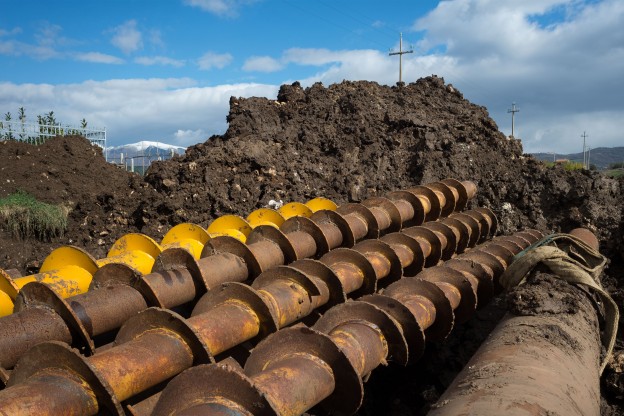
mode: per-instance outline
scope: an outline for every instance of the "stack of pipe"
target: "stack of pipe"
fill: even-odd
[[[152,269],[155,261],[162,251],[171,248],[184,248],[198,259],[206,242],[213,237],[227,235],[244,242],[252,229],[259,225],[281,226],[285,220],[294,216],[302,216],[309,217],[318,210],[336,210],[336,204],[326,198],[318,197],[304,203],[292,202],[283,206],[279,211],[262,208],[255,210],[245,219],[235,215],[224,215],[213,221],[206,230],[198,225],[190,223],[178,224],[166,233],[160,244],[150,237],[140,233],[130,233],[122,236],[112,245],[106,257],[97,260],[84,250],[74,246],[65,246],[55,249],[45,259],[38,273],[26,276],[22,276],[14,270],[8,271],[0,270],[0,317],[13,313],[15,299],[20,289],[28,283],[35,281],[47,284],[64,298],[71,297],[86,292],[96,271],[113,263],[118,268],[121,264],[135,274],[148,274]]]
[[[328,307],[345,299],[346,294],[358,295],[374,292],[378,285],[382,287],[402,277],[401,269],[416,272],[425,264],[435,264],[440,258],[448,259],[457,248],[463,249],[486,237],[495,226],[495,217],[488,209],[455,215],[442,223],[434,223],[386,235],[381,241],[362,241],[350,249],[340,249],[327,253],[339,241],[355,242],[367,236],[377,236],[384,230],[401,228],[404,223],[426,217],[432,211],[423,209],[425,197],[415,192],[393,193],[395,200],[377,198],[363,204],[350,204],[333,211],[322,212],[322,218],[294,218],[284,223],[285,234],[269,226],[255,239],[249,238],[247,246],[227,237],[211,240],[206,248],[213,254],[203,259],[219,259],[209,267],[198,267],[199,272],[212,272],[209,278],[222,280],[225,273],[231,281],[239,282],[248,279],[250,269],[257,278],[252,287],[234,283],[221,287],[201,274],[203,282],[214,283],[206,288],[216,288],[203,297],[189,320],[163,308],[150,308],[126,322],[118,333],[114,346],[85,359],[60,343],[40,343],[24,355],[10,377],[7,389],[0,393],[0,412],[74,412],[92,414],[103,411],[122,414],[121,402],[147,390],[191,366],[214,361],[214,356],[242,342],[259,338],[308,315],[316,308]],[[450,213],[467,202],[466,188],[455,180],[462,187],[437,186],[448,191],[448,198],[433,191],[430,207],[435,207],[436,194],[444,197],[445,204],[437,205],[437,211]],[[188,262],[159,287],[166,291],[179,284],[184,271],[191,275]],[[191,300],[197,293],[193,285],[180,285],[177,290],[187,295],[182,301]],[[296,261],[292,266],[261,272],[283,262],[289,250]],[[319,254],[320,245],[325,253],[319,261],[303,260],[303,253],[313,256]],[[25,390],[30,390],[29,398],[24,398]],[[255,252],[251,246],[262,243]]]
[[[185,372],[171,381],[160,397],[153,412],[154,415],[199,414],[288,415],[298,415],[318,405],[338,414],[353,414],[362,403],[363,389],[362,380],[375,368],[390,361],[405,364],[420,357],[425,339],[442,340],[449,334],[455,322],[461,323],[469,319],[479,302],[483,303],[492,292],[494,283],[515,255],[542,236],[538,231],[528,231],[509,237],[500,237],[450,261],[389,285],[382,294],[365,296],[356,301],[349,301],[329,309],[312,327],[298,326],[280,331],[270,336],[253,349],[242,371],[231,365],[214,364],[198,366]],[[474,267],[478,258],[480,267]]]
[[[87,356],[96,352],[93,337],[116,330],[128,319],[149,306],[172,308],[196,301],[201,295],[225,282],[242,282],[256,277],[265,270],[301,259],[319,256],[338,246],[351,246],[357,241],[428,219],[437,219],[440,215],[463,209],[476,192],[473,183],[448,180],[404,191],[390,193],[387,198],[375,198],[360,204],[347,204],[334,211],[320,210],[309,218],[295,217],[286,220],[279,229],[269,226],[258,226],[250,233],[246,244],[226,235],[208,240],[198,261],[185,249],[171,248],[162,252],[156,262],[152,273],[141,275],[122,264],[110,264],[95,272],[91,291],[66,300],[48,285],[33,283],[26,285],[17,297],[14,315],[0,319],[0,367],[10,369],[30,347],[44,341],[66,342]],[[476,220],[464,219],[474,227],[478,225]],[[446,230],[449,239],[455,238]]]

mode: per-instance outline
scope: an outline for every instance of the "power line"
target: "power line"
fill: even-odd
[[[588,157],[586,145],[586,138],[588,137],[585,130],[581,136],[583,139],[583,168],[586,169],[588,168],[589,157]]]
[[[400,33],[400,37],[399,50],[398,52],[390,52],[388,56],[399,55],[399,83],[402,83],[402,55],[411,53],[415,52],[412,49],[405,51],[402,50],[402,33]]]
[[[507,112],[512,114],[512,122],[511,137],[516,137],[514,136],[515,118],[515,113],[519,112],[520,111],[516,106],[515,102],[512,103],[512,108],[507,110]]]

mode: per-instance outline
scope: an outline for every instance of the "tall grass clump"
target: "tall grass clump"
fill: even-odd
[[[544,162],[545,165],[550,168],[557,166],[561,166],[567,171],[581,170],[584,168],[582,162],[579,162],[567,161],[565,162]]]
[[[0,198],[0,221],[15,238],[22,239],[34,237],[42,241],[48,241],[55,237],[62,236],[67,228],[68,209],[62,206],[49,204],[39,201],[31,195],[25,192],[20,190],[4,198]]]

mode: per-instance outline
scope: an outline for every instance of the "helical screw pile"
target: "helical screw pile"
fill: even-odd
[[[151,274],[143,275],[122,264],[107,264],[95,273],[90,291],[66,300],[45,285],[34,283],[25,286],[16,300],[15,314],[0,319],[0,368],[11,369],[20,357],[31,347],[41,342],[54,340],[68,343],[86,355],[92,355],[95,351],[94,337],[117,329],[132,316],[150,306],[171,308],[196,301],[205,293],[225,282],[242,282],[256,277],[261,273],[273,267],[309,257],[317,257],[337,247],[348,247],[365,238],[373,238],[405,226],[421,224],[425,219],[434,220],[444,215],[463,210],[469,200],[475,196],[476,188],[472,182],[448,179],[405,191],[390,192],[386,198],[369,199],[360,204],[346,204],[333,211],[319,211],[310,218],[294,217],[286,221],[279,230],[269,226],[257,226],[249,236],[246,245],[231,237],[217,237],[207,243],[199,260],[195,260],[186,250],[179,248],[165,249],[158,258]]]
[[[11,412],[30,410],[45,413],[55,406],[55,412],[78,408],[80,413],[88,414],[105,409],[113,413],[121,413],[121,401],[132,397],[194,365],[213,362],[215,355],[242,342],[263,336],[309,314],[313,309],[343,301],[347,293],[356,294],[374,293],[379,281],[384,286],[401,277],[401,269],[419,271],[431,256],[444,256],[450,243],[457,247],[457,241],[475,241],[492,231],[495,223],[493,213],[481,210],[459,215],[439,223],[431,223],[407,229],[404,233],[392,233],[377,241],[363,241],[348,249],[334,250],[321,257],[319,261],[301,260],[288,267],[278,268],[283,274],[271,270],[260,275],[254,283],[254,287],[233,283],[208,293],[198,304],[191,318],[185,319],[170,311],[157,308],[148,309],[126,322],[119,332],[115,346],[86,359],[59,343],[42,343],[30,350],[20,361],[9,381],[10,387],[0,393],[0,411]],[[31,397],[45,396],[45,382],[40,378],[54,373],[56,386],[63,384],[66,394],[44,403],[31,403],[23,398],[23,388],[31,389]],[[461,215],[473,219],[460,229],[453,228]],[[466,238],[456,239],[466,230],[471,230]],[[476,240],[472,234],[473,229],[479,233]]]
[[[230,366],[216,364],[199,366],[186,371],[171,382],[163,392],[154,411],[154,415],[192,414],[203,410],[225,415],[229,411],[252,415],[298,415],[319,404],[329,411],[341,414],[352,414],[360,407],[363,395],[362,380],[375,368],[390,361],[404,365],[419,358],[423,350],[425,339],[442,340],[449,334],[455,322],[462,322],[470,318],[476,307],[487,301],[495,289],[496,281],[516,254],[540,238],[542,233],[532,230],[509,237],[499,237],[445,263],[391,284],[379,294],[370,295],[332,307],[312,327],[298,326],[282,330],[270,336],[253,349],[242,371]]]

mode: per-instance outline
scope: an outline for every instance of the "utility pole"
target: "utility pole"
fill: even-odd
[[[514,136],[515,118],[515,113],[519,112],[520,111],[516,106],[515,102],[512,103],[512,108],[510,109],[508,109],[508,113],[511,113],[512,115],[512,124],[511,137],[516,137]]]
[[[587,164],[588,160],[586,150],[586,141],[587,135],[585,131],[584,132],[581,136],[583,139],[583,168],[586,169],[587,169]]]
[[[390,52],[388,56],[399,55],[400,62],[399,69],[399,83],[402,83],[402,56],[405,54],[414,53],[413,49],[403,51],[402,46],[402,33],[400,33],[400,40],[399,51],[397,52]]]

